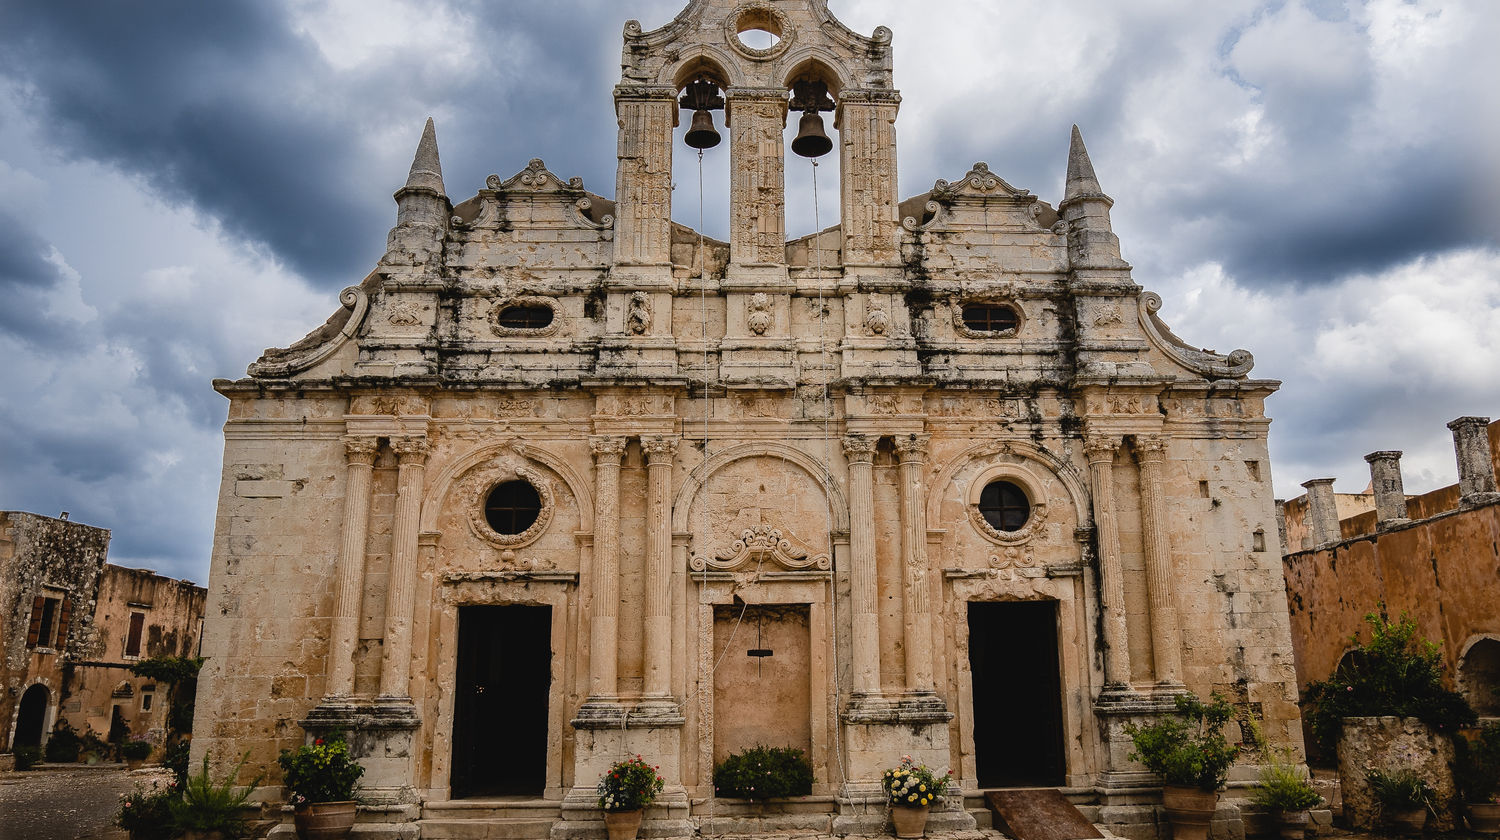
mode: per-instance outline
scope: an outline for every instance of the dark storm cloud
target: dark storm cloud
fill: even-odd
[[[0,308],[0,334],[8,334],[40,346],[55,347],[66,338],[65,330],[47,312],[47,296],[57,285],[62,278],[59,268],[47,259],[51,246],[17,217],[0,209],[0,296],[5,302]]]

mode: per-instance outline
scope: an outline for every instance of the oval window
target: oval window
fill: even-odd
[[[968,329],[980,332],[999,332],[1015,330],[1019,325],[1019,316],[1015,309],[1007,305],[984,303],[967,303],[962,308],[962,320]]]
[[[981,494],[979,505],[979,511],[987,523],[998,531],[1013,532],[1021,529],[1029,519],[1031,507],[1026,493],[1017,485],[1009,481],[997,480],[986,485]]]
[[[504,536],[513,536],[523,533],[535,523],[540,515],[542,504],[538,491],[527,481],[518,479],[503,482],[491,490],[485,504],[486,521],[495,532]]]
[[[554,312],[550,307],[539,305],[516,305],[503,308],[496,316],[496,323],[501,327],[512,329],[540,329],[549,326],[554,318]]]

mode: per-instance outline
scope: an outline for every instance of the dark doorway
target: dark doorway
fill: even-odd
[[[28,746],[40,746],[42,738],[49,695],[48,689],[39,684],[34,684],[24,693],[19,707],[15,733],[13,741],[15,747]]]
[[[1063,720],[1056,623],[1058,613],[1054,601],[972,602],[968,604],[969,648],[972,676],[974,720],[973,729],[978,787],[984,788],[1062,786],[1065,776]]]
[[[538,796],[544,793],[551,658],[551,608],[546,606],[506,606],[470,606],[460,608],[453,739],[452,794],[455,798],[483,796]]]

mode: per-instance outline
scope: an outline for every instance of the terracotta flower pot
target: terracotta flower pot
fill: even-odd
[[[1310,812],[1306,810],[1287,812],[1283,811],[1278,814],[1277,823],[1280,836],[1283,840],[1304,840],[1310,819]]]
[[[357,810],[356,803],[352,800],[333,802],[310,803],[294,809],[294,823],[298,837],[302,840],[339,840],[348,836],[355,821]]]
[[[1204,791],[1195,787],[1168,785],[1163,788],[1163,805],[1172,827],[1174,840],[1206,840],[1219,796],[1216,791]]]
[[[1388,810],[1385,814],[1386,819],[1390,826],[1399,833],[1409,835],[1418,835],[1422,833],[1428,818],[1428,810],[1424,808],[1397,810]]]
[[[1500,833],[1500,804],[1494,803],[1468,803],[1468,822],[1471,829],[1476,832],[1493,834]]]
[[[133,771],[141,768],[145,764],[145,759],[127,759],[126,761],[127,769]]]
[[[893,805],[891,816],[896,838],[920,838],[924,836],[925,828],[930,812],[930,806],[905,806]]]
[[[604,816],[609,840],[634,840],[639,830],[643,816],[643,809],[624,811],[605,812]]]

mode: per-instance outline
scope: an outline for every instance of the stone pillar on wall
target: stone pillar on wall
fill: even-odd
[[[1319,547],[1339,541],[1342,537],[1333,489],[1334,478],[1310,479],[1301,485],[1307,490],[1307,504],[1304,513],[1304,549]]]
[[[674,457],[679,440],[676,436],[643,436],[641,442],[648,464],[646,512],[646,567],[643,611],[645,652],[644,701],[634,716],[681,718],[680,708],[676,699],[671,696],[673,651],[671,589],[672,575],[671,485]]]
[[[365,565],[373,467],[378,448],[376,436],[350,436],[344,438],[347,465],[344,498],[341,551],[338,559],[333,618],[329,650],[328,678],[325,694],[331,697],[348,697],[354,693],[354,655],[358,642],[359,621],[364,592]]]
[[[1401,451],[1377,451],[1366,455],[1365,460],[1369,463],[1377,517],[1377,528],[1384,529],[1408,522],[1409,518],[1400,464]]]
[[[1459,482],[1462,506],[1472,506],[1500,500],[1496,482],[1490,444],[1487,431],[1490,420],[1486,417],[1467,416],[1458,418],[1446,424],[1453,434],[1459,477]]]
[[[398,457],[398,474],[396,507],[392,538],[392,556],[387,588],[384,647],[380,684],[380,698],[410,703],[409,681],[410,671],[421,501],[428,444],[424,437],[393,438],[391,444]]]
[[[1137,440],[1147,585],[1150,603],[1150,617],[1154,672],[1159,684],[1181,686],[1181,642],[1176,604],[1172,586],[1172,557],[1167,525],[1168,513],[1164,490],[1163,469],[1165,442],[1157,437],[1145,437]]]
[[[785,249],[784,133],[788,104],[786,92],[781,89],[731,88],[726,93],[731,138],[730,259],[733,266],[777,266],[784,277]]]
[[[619,488],[620,466],[626,443],[626,438],[615,436],[596,436],[589,439],[595,462],[595,521],[590,639],[590,681],[588,706],[617,703],[617,657],[619,578]]]
[[[1124,584],[1118,529],[1113,497],[1113,459],[1120,442],[1119,438],[1101,435],[1090,435],[1085,440],[1084,446],[1089,465],[1101,582],[1102,635],[1106,650],[1105,665],[1105,683],[1112,687],[1128,687],[1131,673],[1125,607]]]
[[[840,95],[838,119],[841,177],[841,231],[843,235],[843,263],[845,267],[888,266],[899,264],[898,241],[899,232],[895,132],[895,123],[900,101],[899,93],[889,90],[848,90]]]
[[[614,93],[619,126],[617,182],[615,213],[614,261],[617,272],[670,281],[671,212],[673,128],[677,113],[676,90],[667,86],[620,86]]]
[[[874,697],[880,695],[879,668],[879,642],[874,521],[873,461],[876,441],[872,436],[845,435],[843,446],[848,462],[849,480],[850,548],[850,576],[852,623],[851,655],[853,670],[853,692],[857,702],[860,697]]]
[[[895,446],[899,457],[900,511],[904,604],[904,634],[907,692],[915,694],[934,693],[931,600],[927,554],[926,491],[923,474],[929,441],[928,435],[896,435]]]

